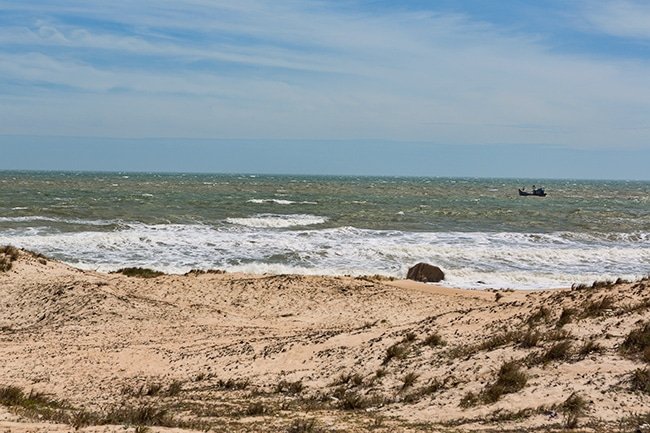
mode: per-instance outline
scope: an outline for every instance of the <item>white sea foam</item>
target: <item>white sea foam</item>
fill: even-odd
[[[256,228],[286,228],[319,224],[321,224],[327,221],[327,217],[303,214],[279,215],[281,214],[259,214],[251,217],[239,218],[227,218],[226,222],[237,225]]]
[[[251,199],[246,201],[249,203],[260,204],[271,203],[279,205],[305,204],[316,205],[319,203],[312,201],[296,201],[281,199]]]
[[[409,266],[421,261],[436,264],[445,270],[447,277],[445,284],[458,287],[538,288],[565,287],[573,283],[588,283],[597,279],[621,277],[634,278],[647,274],[650,261],[650,238],[647,233],[612,240],[607,236],[588,236],[562,232],[545,234],[461,232],[428,233],[364,230],[348,227],[322,229],[278,230],[280,228],[323,223],[325,218],[311,215],[261,215],[221,226],[198,224],[123,224],[113,231],[91,231],[66,233],[37,230],[33,228],[15,229],[0,232],[0,244],[10,244],[42,252],[84,268],[108,271],[127,266],[145,266],[173,273],[182,273],[194,268],[218,268],[234,271],[315,274],[378,274],[403,277]]]
[[[81,225],[100,226],[110,225],[119,223],[119,221],[101,220],[90,220],[70,218],[61,218],[41,216],[18,216],[16,217],[0,217],[0,222],[35,222],[39,221],[46,222],[52,222]]]

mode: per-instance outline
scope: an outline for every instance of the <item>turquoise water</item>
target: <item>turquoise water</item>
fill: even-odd
[[[536,182],[548,192],[548,197],[518,197],[517,187],[531,188],[530,180],[492,179],[329,177],[173,174],[21,172],[0,172],[0,242],[33,249],[87,269],[112,270],[125,266],[147,266],[169,272],[184,272],[192,268],[219,268],[233,271],[323,274],[379,274],[403,276],[409,266],[421,260],[437,264],[447,271],[449,285],[468,287],[554,287],[620,276],[630,278],[650,273],[650,182],[546,180]]]

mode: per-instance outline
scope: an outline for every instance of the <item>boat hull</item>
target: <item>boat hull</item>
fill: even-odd
[[[524,191],[523,192],[520,188],[518,191],[519,192],[519,196],[528,196],[545,197],[547,194],[544,192],[538,193],[536,192],[532,193]]]

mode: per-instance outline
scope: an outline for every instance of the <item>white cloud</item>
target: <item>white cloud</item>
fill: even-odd
[[[641,39],[650,39],[650,3],[625,0],[615,0],[613,1],[592,2],[586,3],[585,7],[584,18],[593,30],[617,37]]]
[[[650,142],[647,115],[650,98],[650,68],[647,62],[599,59],[556,54],[535,37],[504,32],[492,25],[462,16],[430,13],[368,13],[335,10],[326,3],[245,1],[237,2],[195,0],[182,2],[110,2],[88,7],[86,2],[60,2],[37,7],[11,5],[32,20],[0,28],[0,46],[15,47],[10,51],[0,49],[0,82],[13,83],[13,96],[0,97],[0,118],[8,120],[0,126],[0,133],[116,136],[127,137],[176,136],[206,138],[371,138],[433,141],[441,143],[546,143],[570,146],[648,146]],[[60,14],[103,20],[120,25],[92,26],[81,19],[65,22]]]

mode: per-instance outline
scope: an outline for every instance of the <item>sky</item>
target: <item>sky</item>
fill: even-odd
[[[414,0],[410,1],[358,0],[139,0],[135,1],[51,0],[0,1],[0,169],[233,172],[264,173],[634,179],[650,181],[650,2],[635,0]]]

